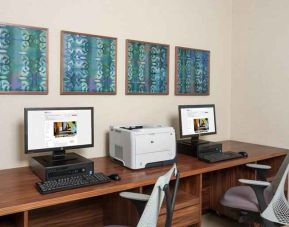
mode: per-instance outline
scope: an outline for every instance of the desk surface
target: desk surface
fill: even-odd
[[[168,170],[171,166],[160,167],[138,170],[131,170],[121,166],[111,161],[109,157],[93,158],[96,172],[102,172],[106,174],[117,173],[121,176],[122,180],[99,185],[80,188],[44,195],[39,194],[34,187],[35,183],[40,180],[31,172],[29,167],[10,169],[0,171],[0,216],[34,209],[91,197],[103,195],[130,189],[147,185],[154,184],[158,176]],[[177,155],[177,165],[182,177],[190,176],[198,174],[231,167],[248,163],[285,155],[289,150],[234,141],[223,141],[223,151],[236,151],[245,150],[249,154],[248,158],[238,159],[211,164],[199,161],[195,158],[181,154]]]

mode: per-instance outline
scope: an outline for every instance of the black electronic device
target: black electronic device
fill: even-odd
[[[190,140],[181,140],[177,141],[177,149],[178,153],[183,153],[189,155],[194,156],[201,160],[204,160],[209,162],[218,161],[224,160],[229,158],[229,154],[223,155],[221,143],[213,142],[203,140],[199,140],[199,136],[206,135],[216,134],[217,132],[216,124],[215,105],[213,104],[208,104],[204,105],[182,105],[178,106],[179,114],[180,138],[190,138]],[[230,159],[235,158],[236,154],[232,154]],[[207,159],[212,154],[212,160]],[[239,158],[241,155],[236,153]],[[214,157],[218,155],[218,158]]]
[[[121,178],[118,174],[114,173],[116,174],[112,174],[108,176],[111,180],[117,181],[121,180]]]
[[[33,172],[42,180],[52,180],[60,178],[65,177],[75,176],[81,174],[90,174],[94,173],[94,163],[90,160],[79,155],[75,153],[67,153],[65,161],[63,160],[56,161],[52,161],[52,157],[50,155],[33,157],[30,164]]]
[[[60,161],[69,161],[73,157],[65,155],[65,149],[75,149],[89,147],[94,147],[93,107],[65,107],[59,108],[55,108],[25,108],[24,111],[25,149],[25,153],[36,153],[52,151],[52,157],[46,156],[47,162],[51,162],[51,165]]]
[[[191,138],[192,143],[196,144],[201,143],[205,143],[205,141],[199,140],[199,136],[205,135],[216,134],[217,132],[216,125],[215,108],[215,104],[209,104],[205,105],[182,105],[178,106],[179,114],[180,138]]]
[[[48,155],[33,157],[31,161],[31,167],[33,171],[37,175],[43,180],[51,180],[67,176],[74,176],[80,174],[92,174],[94,171],[94,165],[92,161],[74,153],[65,153],[65,149],[76,149],[94,146],[93,107],[70,107],[50,108],[24,108],[24,115],[25,145],[25,153],[38,153],[50,151],[53,155]]]
[[[247,157],[246,155],[247,153],[243,151],[239,152],[235,152],[231,151],[222,152],[222,145],[221,143],[205,141],[204,143],[198,142],[200,143],[195,143],[190,140],[181,140],[177,141],[177,147],[178,153],[181,153],[196,157],[200,160],[212,163],[222,161],[240,158]]]
[[[110,178],[109,178],[102,173],[95,173],[93,174],[83,174],[79,175],[60,178],[54,180],[44,181],[36,183],[36,187],[41,194],[46,194],[65,190],[82,187],[105,183],[110,182]]]
[[[242,155],[236,152],[228,151],[226,152],[219,152],[201,155],[199,158],[201,160],[212,163],[216,162],[229,160],[241,158],[243,157]]]
[[[241,157],[247,158],[248,157],[248,153],[245,151],[240,151],[237,153],[243,156]]]
[[[193,142],[190,140],[178,140],[177,143],[177,152],[192,156],[199,158],[199,157],[207,154],[216,153],[221,153],[222,151],[222,144],[220,143],[206,141],[202,142],[202,140],[199,140],[198,143]]]

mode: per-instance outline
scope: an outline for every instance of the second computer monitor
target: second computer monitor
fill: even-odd
[[[216,134],[216,128],[215,109],[215,105],[211,104],[209,105],[180,105],[179,108],[180,133],[181,138],[187,137],[198,138],[199,134],[200,135]]]

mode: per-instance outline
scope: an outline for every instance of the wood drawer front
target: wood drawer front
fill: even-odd
[[[189,226],[193,224],[198,223],[200,220],[200,205],[196,205],[194,206],[190,206],[182,209],[176,210],[174,211],[172,227],[182,227]],[[166,215],[164,214],[159,217],[158,223],[158,227],[162,227],[166,225],[165,224]]]

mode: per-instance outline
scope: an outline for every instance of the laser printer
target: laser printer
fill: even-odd
[[[131,169],[138,169],[164,165],[171,164],[175,162],[176,152],[176,143],[175,132],[174,128],[170,127],[143,125],[136,125],[132,126],[111,126],[109,133],[109,152],[111,157],[116,160],[121,164]]]

